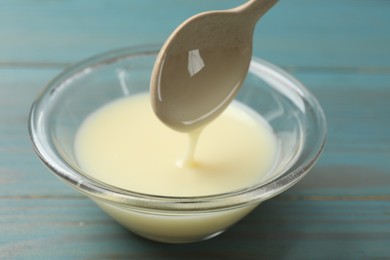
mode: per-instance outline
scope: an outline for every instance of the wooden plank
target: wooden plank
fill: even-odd
[[[113,222],[90,201],[82,199],[30,199],[4,200],[0,201],[0,211],[3,215],[0,219],[0,256],[6,259],[20,257],[31,259],[107,259],[120,258],[143,259],[175,259],[179,258],[202,259],[287,259],[347,259],[383,259],[389,256],[390,230],[390,201],[326,201],[320,200],[304,201],[274,199],[260,206],[241,222],[223,234],[206,242],[183,245],[170,245],[157,243],[139,238]]]
[[[328,136],[325,150],[318,163],[307,177],[287,193],[292,196],[334,196],[340,199],[353,199],[358,197],[371,196],[371,198],[390,200],[390,190],[389,186],[390,180],[390,139],[387,132],[390,126],[389,116],[390,112],[390,75],[386,74],[345,72],[341,73],[291,72],[304,83],[307,87],[320,101],[328,120]]]
[[[0,174],[0,198],[7,197],[20,197],[27,196],[31,197],[50,194],[57,196],[61,194],[77,194],[58,181],[38,159],[33,150],[28,134],[27,126],[29,110],[33,101],[40,91],[59,71],[58,69],[10,69],[2,68],[0,71]]]
[[[21,1],[0,1],[0,65],[27,65],[33,63],[44,65],[68,64],[101,52],[125,46],[148,43],[163,42],[173,29],[189,16],[205,10],[230,8],[244,1],[205,0],[193,1],[169,0],[160,1],[146,0],[129,1],[123,0],[110,1],[104,0],[91,2],[87,1]],[[390,53],[388,47],[390,43],[390,18],[388,14],[389,2],[380,0],[360,1],[348,0],[342,1],[298,0],[292,1],[282,0],[263,20],[256,30],[254,45],[254,53],[277,64],[291,67],[312,68],[367,68],[390,71]]]

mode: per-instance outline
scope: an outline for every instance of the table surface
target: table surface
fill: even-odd
[[[205,10],[230,8],[243,2],[236,0],[186,0],[114,0],[77,1],[0,0],[0,258],[63,259],[105,259],[110,258],[159,259],[185,258],[202,259],[272,259],[276,258],[311,259],[390,259],[390,253],[390,0],[294,0],[281,0],[275,8],[261,20],[255,31],[254,54],[283,68],[300,80],[320,101],[328,120],[328,137],[325,149],[318,163],[302,181],[286,192],[264,203],[242,221],[220,236],[204,242],[181,245],[172,245],[153,242],[137,237],[114,222],[90,201],[54,177],[34,154],[27,130],[28,113],[34,98],[47,83],[67,66],[99,53],[126,46],[162,42],[177,25],[191,15]]]

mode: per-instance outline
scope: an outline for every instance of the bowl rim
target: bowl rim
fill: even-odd
[[[250,68],[255,65],[262,66],[295,87],[294,91],[306,101],[306,105],[310,107],[319,125],[315,144],[299,166],[287,170],[284,174],[265,183],[250,187],[219,194],[200,196],[180,197],[145,194],[121,189],[95,180],[85,175],[79,170],[68,163],[57,153],[48,146],[47,134],[42,132],[42,119],[45,115],[42,110],[47,99],[60,87],[64,87],[70,78],[81,75],[99,67],[111,64],[124,59],[148,55],[156,55],[161,45],[157,44],[133,46],[102,53],[68,67],[48,83],[41,93],[37,96],[31,107],[28,122],[29,135],[35,152],[42,161],[55,175],[94,200],[110,203],[125,208],[130,208],[137,211],[198,212],[227,210],[261,202],[277,195],[292,186],[305,176],[318,159],[323,149],[327,135],[325,114],[317,100],[300,82],[279,67],[257,57],[253,57]]]

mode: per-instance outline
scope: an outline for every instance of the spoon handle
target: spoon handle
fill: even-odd
[[[233,9],[232,10],[238,13],[244,14],[244,15],[253,19],[256,21],[262,16],[278,2],[278,0],[250,0],[244,4]]]

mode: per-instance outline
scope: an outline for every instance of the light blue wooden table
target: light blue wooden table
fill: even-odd
[[[0,259],[26,258],[37,259],[111,259],[120,258],[143,259],[365,259],[390,259],[390,0],[281,0],[256,29],[254,48],[254,54],[280,66],[302,81],[319,99],[328,118],[328,142],[321,158],[310,174],[292,189],[265,203],[240,223],[220,236],[205,242],[183,245],[168,245],[151,242],[137,237],[112,221],[90,201],[65,185],[52,175],[34,155],[27,132],[28,112],[33,99],[49,80],[69,65],[95,54],[113,49],[137,44],[162,42],[181,21],[200,11],[232,7],[244,1],[212,0],[73,0],[61,1],[25,0],[0,0]]]

